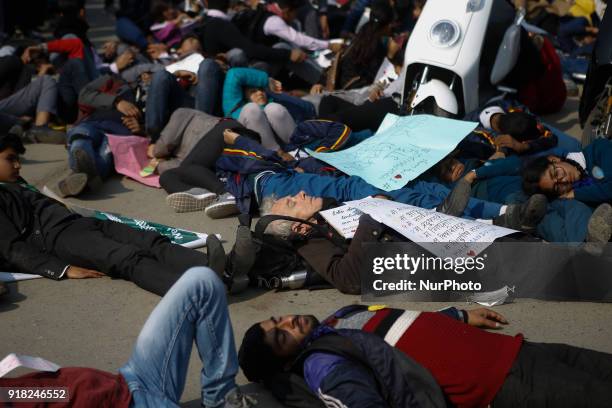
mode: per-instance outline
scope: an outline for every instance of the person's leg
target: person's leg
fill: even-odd
[[[236,388],[235,377],[238,371],[238,365],[234,342],[234,338],[225,295],[226,288],[210,268],[194,268],[187,271],[168,292],[153,311],[141,331],[129,360],[119,371],[125,378],[136,403],[140,398],[146,400],[149,395],[160,397],[178,405],[183,390],[194,339],[203,367],[201,372],[202,400],[205,405],[211,407],[220,406],[229,392]]]
[[[244,126],[259,133],[262,139],[262,145],[266,148],[272,150],[278,150],[280,147],[276,141],[273,131],[262,108],[258,105],[254,103],[248,103],[243,107],[238,120]]]
[[[36,78],[33,82],[8,97],[4,99],[0,100],[0,112],[16,116],[31,115],[36,112],[35,126],[41,126],[45,125],[49,122],[51,115],[57,114],[57,99],[58,93],[57,84],[54,79],[49,76],[46,75]]]
[[[235,49],[231,49],[225,53],[227,61],[230,67],[248,67],[249,60],[246,54],[243,50],[238,48],[233,48]]]
[[[58,92],[61,103],[63,117],[69,122],[73,122],[76,118],[78,111],[77,105],[79,92],[89,81],[85,65],[82,59],[74,58],[67,61],[62,67],[58,82]]]
[[[119,17],[116,21],[116,32],[118,37],[124,42],[138,46],[141,50],[145,50],[148,46],[148,42],[146,37],[140,28],[128,18],[124,17]]]
[[[492,404],[493,408],[516,407],[539,407],[543,406],[560,407],[574,407],[578,406],[601,407],[607,407],[612,399],[611,360],[610,355],[604,354],[563,345],[555,345],[524,342],[514,363],[502,387],[496,396]]]
[[[593,213],[592,209],[583,203],[576,200],[554,200],[548,204],[547,212],[537,228],[538,235],[549,242],[584,242],[587,234],[587,227],[589,219]]]
[[[201,62],[198,71],[198,82],[196,86],[195,109],[212,115],[217,113],[220,109],[221,103],[221,97],[223,81],[223,71],[217,62],[213,59],[208,58]]]
[[[319,109],[321,118],[337,121],[337,122],[344,123],[354,131],[358,131],[368,129],[376,131],[388,113],[399,114],[399,107],[393,98],[382,98],[374,102],[368,101],[361,105],[354,105],[333,96],[327,96],[322,99]]]
[[[69,167],[75,172],[82,172],[87,174],[92,178],[99,176],[105,178],[113,171],[113,160],[105,133],[94,123],[85,122],[71,129],[68,133]],[[87,155],[87,160],[83,160],[83,155]]]
[[[316,114],[315,106],[308,100],[283,93],[275,94],[277,93],[269,93],[268,96],[272,98],[273,101],[281,105],[287,109],[294,120],[297,123],[307,120],[315,119],[317,115]]]
[[[265,106],[264,111],[269,124],[278,137],[285,143],[289,143],[290,138],[297,125],[285,107],[277,103],[272,102]]]
[[[314,60],[311,58],[307,58],[306,60],[300,63],[296,63],[290,62],[286,65],[288,69],[292,71],[295,75],[312,85],[318,83],[320,79],[323,72],[323,68]],[[273,48],[286,49],[290,50],[294,47],[286,43],[278,43],[273,46]]]
[[[226,192],[224,184],[218,178],[215,172],[206,167],[194,164],[182,165],[177,168],[166,171],[160,177],[160,183],[166,192],[170,194],[187,191],[193,188],[203,188],[216,194],[220,195]]]
[[[175,76],[164,70],[153,73],[152,80],[149,89],[146,104],[146,108],[145,125],[147,133],[151,138],[153,143],[156,141],[165,125],[168,123],[171,113],[175,110],[181,107],[188,107],[193,108],[193,101],[182,87],[178,83]]]

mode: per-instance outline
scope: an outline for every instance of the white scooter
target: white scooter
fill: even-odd
[[[447,117],[462,117],[501,93],[511,91],[500,86],[503,79],[515,66],[520,46],[520,26],[523,20],[522,13],[517,13],[508,0],[428,0],[414,29],[409,38],[406,50],[402,75],[405,79],[402,100],[404,110],[407,114],[426,113]]]

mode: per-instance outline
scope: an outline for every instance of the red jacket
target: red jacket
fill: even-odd
[[[49,53],[55,52],[58,53],[67,54],[69,59],[75,58],[84,59],[84,47],[83,43],[80,39],[76,38],[71,38],[69,39],[62,39],[50,41],[45,44]]]

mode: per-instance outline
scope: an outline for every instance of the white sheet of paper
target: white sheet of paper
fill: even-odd
[[[0,281],[5,282],[13,282],[17,281],[35,279],[42,278],[42,276],[38,275],[21,273],[5,272],[0,272]]]
[[[24,355],[20,355],[15,353],[11,353],[4,358],[0,363],[0,379],[13,370],[19,367],[24,367],[39,371],[54,372],[61,368],[60,366],[56,364],[41,358]]]
[[[495,239],[517,232],[513,230],[476,221],[450,216],[439,212],[383,199],[367,198],[362,200],[347,202],[346,205],[357,209],[372,216],[376,220],[386,225],[436,255],[442,257],[453,257],[475,256],[487,248]],[[441,246],[440,243],[448,243]]]
[[[359,218],[364,213],[350,206],[345,205],[339,207],[330,209],[328,210],[320,211],[319,214],[324,217],[329,224],[344,237],[348,239],[352,239],[359,224]]]
[[[169,65],[165,68],[168,72],[173,73],[179,70],[183,70],[191,72],[197,75],[200,63],[205,59],[201,54],[194,53],[175,63]]]

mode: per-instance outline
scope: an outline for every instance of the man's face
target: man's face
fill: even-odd
[[[182,42],[180,47],[177,51],[177,53],[180,57],[201,51],[201,45],[199,40],[195,38],[189,37]]]
[[[264,342],[271,347],[275,354],[279,357],[285,358],[294,356],[299,352],[301,345],[306,338],[319,324],[318,320],[313,315],[288,315],[280,317],[272,317],[268,320],[261,322],[260,325],[265,333]]]
[[[563,195],[573,189],[572,184],[581,179],[581,172],[573,165],[564,161],[557,157],[551,156],[549,159],[551,163],[539,180],[539,188],[546,193],[559,195]]]
[[[288,216],[305,220],[308,220],[313,217],[316,213],[322,209],[323,205],[323,199],[319,197],[313,197],[308,195],[303,191],[301,191],[293,196],[288,196],[280,198],[275,202],[271,209],[272,214]]]
[[[0,182],[17,182],[19,178],[21,166],[19,156],[13,148],[8,148],[1,152],[0,153]]]

